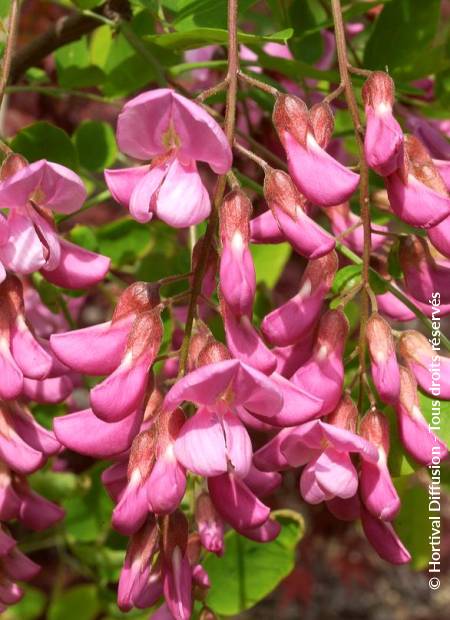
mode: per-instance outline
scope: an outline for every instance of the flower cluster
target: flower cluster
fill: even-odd
[[[165,333],[162,281],[130,283],[121,293],[110,320],[69,331],[62,317],[49,316],[28,276],[38,271],[50,283],[66,289],[86,288],[101,281],[110,267],[109,259],[74,245],[58,234],[54,213],[71,215],[80,209],[87,195],[80,177],[63,166],[42,160],[29,164],[17,154],[8,155],[1,169],[0,206],[0,611],[21,598],[16,581],[32,579],[39,567],[21,553],[3,523],[15,518],[35,531],[51,526],[64,516],[61,508],[34,493],[26,478],[64,448],[86,456],[111,460],[101,479],[113,502],[112,527],[130,539],[117,589],[120,610],[146,609],[165,600],[152,617],[156,620],[189,620],[196,600],[203,604],[210,582],[202,561],[205,553],[224,554],[226,527],[261,544],[275,539],[282,528],[271,510],[269,497],[281,484],[286,471],[298,471],[300,498],[312,505],[323,503],[334,516],[344,521],[360,520],[367,539],[381,557],[397,565],[411,559],[394,527],[402,504],[391,476],[389,458],[392,424],[396,424],[404,450],[419,464],[429,466],[434,455],[447,459],[447,445],[432,433],[420,407],[419,391],[431,393],[431,370],[436,362],[441,370],[440,398],[450,399],[450,359],[438,356],[426,336],[414,330],[393,331],[387,319],[407,322],[416,316],[412,308],[431,316],[437,291],[441,316],[450,313],[450,177],[448,163],[436,155],[423,124],[415,136],[406,134],[394,116],[394,82],[385,72],[372,72],[361,90],[366,122],[363,147],[365,162],[384,182],[390,225],[365,223],[350,205],[362,173],[335,154],[332,97],[306,105],[298,88],[285,80],[286,93],[277,93],[271,120],[288,163],[283,171],[263,162],[262,196],[254,216],[252,202],[231,170],[233,143],[206,109],[167,87],[144,92],[127,103],[118,117],[117,140],[121,152],[141,165],[104,171],[110,194],[142,225],[157,219],[177,229],[197,226],[211,215],[205,235],[193,246],[189,291],[173,309],[177,327],[169,334]],[[287,244],[294,252],[291,293],[255,317],[258,286],[251,244]],[[30,401],[54,404],[69,399],[81,375],[99,378],[89,391],[89,407],[54,418],[53,432],[40,426],[30,410]],[[362,320],[355,380],[359,380],[358,407],[352,397],[355,382],[346,374],[352,330],[345,306],[362,290],[371,309]],[[339,254],[361,261],[387,287],[375,292],[367,280],[340,295],[333,288],[339,270],[347,264]],[[392,250],[395,237],[402,277],[390,283],[389,254]],[[222,320],[223,338],[205,324],[212,306]],[[209,197],[211,171],[220,177],[219,190]],[[286,47],[270,46],[266,53],[288,57]],[[328,66],[335,46],[329,43],[322,67]],[[243,47],[240,54],[255,63],[258,56]],[[166,335],[176,355],[162,353]],[[266,441],[256,447],[255,431],[266,434]],[[373,252],[371,265],[365,264],[367,247]]]

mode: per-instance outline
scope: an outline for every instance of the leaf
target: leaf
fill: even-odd
[[[228,45],[228,32],[226,29],[214,28],[197,28],[183,32],[174,32],[144,36],[145,40],[165,49],[178,50],[183,50],[192,49],[208,45]],[[238,35],[239,42],[250,45],[261,45],[266,42],[271,41],[284,42],[292,36],[293,30],[290,28],[271,35],[256,35],[239,32]]]
[[[420,408],[425,418],[432,428],[434,433],[448,445],[450,445],[450,401],[440,400],[436,397],[431,397],[419,391],[419,396]]]
[[[191,30],[197,26],[227,28],[227,0],[197,0],[178,0],[167,7],[176,12],[173,22],[176,29],[180,31]],[[240,0],[239,5],[239,15],[242,16],[252,5],[256,3],[256,0]]]
[[[254,244],[250,246],[255,266],[257,278],[257,282],[262,282],[271,288],[276,284],[284,269],[286,263],[291,253],[291,246],[285,243],[274,245],[262,245]]]
[[[332,287],[332,291],[336,294],[340,293],[344,293],[348,291],[354,287],[361,279],[362,265],[348,265],[337,271],[333,281]]]
[[[399,515],[395,520],[394,526],[396,531],[403,543],[410,553],[412,557],[412,567],[417,570],[422,570],[427,566],[431,553],[431,548],[429,542],[429,537],[432,533],[432,523],[429,518],[430,514],[428,505],[429,499],[427,491],[421,486],[411,486],[408,482],[397,484],[397,489],[401,502],[401,510]]]
[[[26,127],[17,133],[11,143],[11,147],[14,151],[23,155],[31,162],[44,159],[64,165],[69,168],[74,169],[78,169],[78,160],[76,150],[74,145],[65,131],[46,121],[39,121]]]
[[[393,0],[386,4],[376,21],[371,35],[366,46],[364,56],[364,67],[371,69],[389,70],[393,75],[411,79],[421,77],[434,71],[436,59],[433,53],[432,43],[438,27],[440,15],[440,0],[429,0],[425,2],[421,0]],[[430,69],[423,65],[423,60],[429,59],[432,54]]]
[[[113,507],[113,504],[102,485],[100,478],[104,465],[100,464],[94,466],[80,477],[80,488],[77,493],[63,500],[62,504],[66,511],[66,518],[64,522],[68,539],[74,542],[82,542],[89,543],[98,540],[103,533],[108,530]]]
[[[312,9],[312,4],[310,0],[293,1],[289,10],[290,24],[294,29],[294,34],[289,46],[295,57],[301,57],[304,62],[313,63],[319,60],[323,52],[323,40],[321,32],[318,31],[302,37],[302,34],[309,29],[314,29],[320,21]],[[324,14],[321,10],[320,16],[322,19]]]
[[[73,135],[73,139],[77,149],[80,165],[90,171],[99,172],[109,167],[115,162],[117,155],[117,148],[113,129],[109,123],[97,121],[83,121],[77,128]]]
[[[2,620],[36,620],[42,616],[46,602],[46,595],[40,590],[31,586],[27,585],[24,588],[24,597],[16,604],[5,611],[2,615]]]
[[[280,582],[291,572],[295,565],[295,553],[296,547],[304,532],[304,527],[302,517],[291,510],[273,512],[274,517],[280,522],[282,529],[277,539],[268,543],[257,543],[241,536],[234,531],[227,532],[225,539],[225,554],[220,558],[212,554],[207,556],[204,566],[211,580],[211,585],[206,598],[206,603],[215,613],[228,616],[237,614],[253,606],[277,587]]]
[[[75,586],[60,593],[51,601],[47,616],[47,620],[93,620],[98,614],[100,610],[100,605],[96,586],[92,584],[84,584]]]
[[[31,475],[29,478],[32,488],[40,494],[53,501],[59,502],[64,498],[69,497],[77,491],[78,487],[78,478],[73,472],[56,472],[49,470],[41,470]]]
[[[87,38],[84,37],[76,41],[60,48],[55,52],[55,59],[59,84],[64,88],[79,88],[98,85],[104,80],[104,73],[99,67],[92,63],[90,56]]]

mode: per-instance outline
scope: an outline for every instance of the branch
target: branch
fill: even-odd
[[[13,84],[17,82],[28,69],[38,64],[47,56],[59,48],[79,39],[84,35],[88,34],[101,25],[97,18],[80,13],[61,17],[47,31],[16,52],[13,57],[9,77],[9,83]],[[109,0],[94,12],[107,17],[113,17],[128,20],[131,14],[128,0]]]
[[[364,241],[362,261],[362,277],[361,312],[359,342],[360,373],[361,377],[359,397],[359,406],[362,404],[363,379],[366,368],[366,327],[369,316],[370,297],[369,292],[370,288],[369,275],[371,251],[371,228],[369,198],[369,171],[365,158],[362,134],[363,132],[357,103],[348,68],[349,64],[347,54],[345,33],[340,0],[331,0],[339,69],[341,81],[344,87],[345,96],[354,127],[355,138],[358,149],[360,164],[360,206],[364,237]]]
[[[219,214],[219,208],[225,192],[227,180],[227,175],[222,175],[218,178],[213,200],[212,210],[203,239],[197,266],[193,276],[192,291],[190,298],[184,336],[180,351],[178,376],[181,377],[185,374],[191,337],[198,299],[201,294],[202,283],[208,261],[209,253],[217,226]],[[227,95],[224,128],[226,136],[231,148],[234,140],[239,68],[239,56],[237,32],[238,0],[228,0],[228,50]]]
[[[8,34],[3,57],[2,68],[0,80],[0,107],[1,107],[10,73],[13,50],[16,38],[19,15],[19,0],[12,0],[8,23]]]

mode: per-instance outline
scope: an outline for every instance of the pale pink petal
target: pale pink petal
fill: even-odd
[[[150,167],[148,164],[143,166],[137,166],[129,168],[113,169],[105,170],[104,173],[106,184],[112,195],[115,200],[124,207],[129,208],[130,200],[133,192],[138,183],[146,176],[149,171]]]
[[[242,535],[254,541],[264,543],[269,542],[277,538],[281,530],[281,526],[278,522],[274,520],[269,518],[264,524],[255,528],[247,529],[242,529],[238,532]]]
[[[173,446],[169,445],[164,453],[158,458],[152,471],[150,477],[147,487],[147,496],[151,510],[158,514],[167,514],[173,512],[180,504],[186,489],[186,473],[184,468],[177,460],[174,453]]]
[[[161,186],[167,173],[168,166],[167,162],[149,169],[146,174],[137,181],[131,194],[129,202],[129,209],[132,217],[141,223],[145,223],[151,220],[154,214],[154,207],[157,195],[156,193]]]
[[[11,210],[8,219],[8,224],[9,234],[8,241],[1,248],[1,257],[6,267],[11,270],[23,274],[28,274],[38,270],[45,264],[44,249],[40,240],[30,219],[15,210]]]
[[[410,554],[401,541],[390,523],[374,518],[367,510],[361,509],[361,519],[364,532],[372,546],[381,558],[393,564],[403,564],[409,562],[411,558]]]
[[[94,285],[103,279],[109,269],[111,260],[107,257],[85,249],[80,247],[61,238],[60,244],[61,250],[60,262],[56,268],[50,271],[44,268],[42,272],[46,279],[52,283],[62,287],[71,289],[86,288]]]
[[[275,244],[281,243],[286,240],[285,237],[272,213],[269,209],[262,214],[254,218],[250,222],[250,235],[252,243]]]
[[[282,476],[277,472],[264,472],[258,469],[253,464],[245,477],[244,481],[249,488],[259,497],[263,497],[270,494],[280,486],[282,481]]]
[[[34,336],[22,316],[18,316],[11,330],[11,352],[17,364],[25,376],[32,379],[43,379],[49,374],[53,363],[52,357],[40,344]]]
[[[56,404],[61,402],[70,396],[74,388],[73,383],[69,376],[49,378],[40,381],[32,379],[24,378],[23,385],[23,394],[28,398],[42,404]]]
[[[360,492],[362,501],[369,512],[375,517],[383,520],[392,521],[396,516],[400,509],[400,499],[391,479],[386,463],[382,461],[378,464],[374,464],[363,461],[361,464],[360,481]]]

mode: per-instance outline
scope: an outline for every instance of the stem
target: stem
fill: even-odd
[[[239,78],[250,86],[252,86],[258,89],[268,93],[277,98],[280,93],[279,93],[278,89],[272,86],[267,83],[243,73],[242,71],[239,71]]]
[[[213,240],[218,221],[219,210],[226,188],[227,174],[218,177],[213,199],[212,210],[203,239],[196,268],[194,272],[184,335],[180,350],[179,365],[179,372],[177,376],[181,377],[185,374],[191,337],[198,299],[201,293],[202,282],[207,266],[209,253]],[[224,128],[230,147],[232,147],[234,137],[238,83],[239,57],[237,30],[238,0],[228,0],[228,63],[227,80],[228,84]]]
[[[269,164],[265,160],[246,148],[242,145],[235,141],[234,142],[234,149],[238,152],[245,156],[249,159],[253,161],[261,167],[265,171],[263,172],[267,172],[270,168]]]
[[[369,308],[370,304],[369,291],[370,285],[369,276],[371,249],[371,228],[369,198],[369,172],[364,152],[363,133],[358,107],[349,72],[345,33],[340,0],[331,0],[338,60],[339,70],[347,104],[354,127],[355,138],[358,149],[360,164],[360,201],[361,217],[363,226],[364,240],[362,262],[362,282],[363,286],[361,294],[361,312],[359,342],[359,355],[361,376],[359,398],[359,407],[362,403],[363,387],[362,377],[366,371],[366,327],[369,316]]]
[[[19,0],[11,0],[11,9],[8,21],[8,34],[3,56],[2,68],[0,80],[0,107],[1,107],[9,77],[11,66],[13,51],[16,38],[19,15]]]

